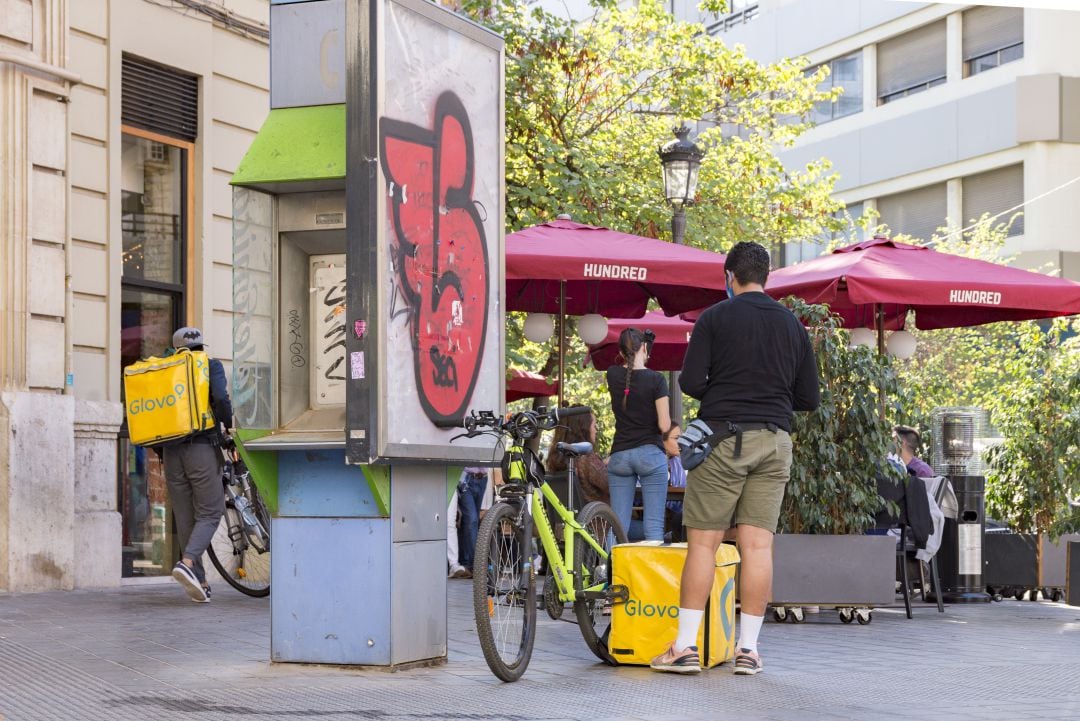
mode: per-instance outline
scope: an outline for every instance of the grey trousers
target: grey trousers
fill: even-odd
[[[195,573],[200,581],[205,582],[205,574],[202,558],[216,531],[224,512],[224,494],[222,482],[223,463],[220,449],[213,445],[205,442],[185,442],[164,448],[165,474],[178,534],[184,557],[193,559]]]

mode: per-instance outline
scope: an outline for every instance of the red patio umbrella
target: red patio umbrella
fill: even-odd
[[[1080,283],[988,262],[876,237],[806,262],[772,272],[765,290],[775,298],[793,295],[811,303],[826,303],[843,317],[845,327],[873,326],[901,329],[909,309],[915,312],[915,325],[922,330],[979,325],[998,321],[1039,319],[1080,313]]]
[[[673,315],[713,303],[726,296],[722,254],[560,219],[514,232],[505,238],[506,310],[571,315],[599,314],[606,317],[639,318],[646,312],[649,299],[655,298],[666,313]],[[559,340],[559,378],[564,376],[565,338],[565,333]]]
[[[653,311],[638,319],[609,319],[607,337],[600,343],[589,346],[589,356],[595,368],[602,370],[619,362],[620,353],[618,345],[619,336],[626,327],[633,327],[642,330],[651,329],[657,335],[647,365],[651,369],[659,371],[680,371],[694,324],[676,317],[669,317],[658,311]]]
[[[506,306],[508,310],[576,315],[598,313],[607,317],[638,318],[646,312],[649,299],[656,298],[665,312],[672,315],[711,304],[724,297],[723,255],[691,247],[563,220],[557,220],[521,230],[506,236]]]
[[[539,374],[517,369],[511,367],[508,371],[509,378],[506,387],[506,401],[511,402],[525,398],[548,397],[559,394],[559,382],[550,380]]]

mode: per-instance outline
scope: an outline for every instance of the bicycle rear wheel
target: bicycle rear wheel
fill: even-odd
[[[207,551],[213,566],[227,583],[240,592],[253,597],[266,597],[270,592],[271,561],[269,540],[270,516],[255,485],[249,484],[246,497],[260,525],[258,544],[252,542],[238,510],[231,503],[227,503],[224,515]]]
[[[488,666],[497,677],[506,682],[516,681],[524,673],[530,660],[536,634],[536,600],[535,579],[529,560],[528,546],[518,507],[501,501],[488,510],[479,528],[473,567],[474,612],[478,636]]]
[[[590,502],[580,512],[577,519],[587,533],[603,547],[605,553],[601,554],[580,537],[575,539],[574,550],[574,588],[577,595],[585,589],[602,583],[605,589],[610,583],[610,556],[613,545],[627,542],[626,533],[610,506],[602,502]],[[611,606],[603,599],[581,599],[574,601],[574,609],[582,635],[588,647],[602,661],[611,662],[606,646],[606,638],[611,616],[604,616],[604,609]]]

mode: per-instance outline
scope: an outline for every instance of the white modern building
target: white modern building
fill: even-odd
[[[844,87],[840,102],[815,109],[817,126],[802,136],[795,147],[782,155],[790,168],[820,157],[829,158],[839,176],[837,193],[855,217],[873,206],[893,231],[927,239],[948,220],[957,229],[986,213],[995,214],[1028,202],[1010,232],[1007,252],[1019,252],[1018,265],[1033,268],[1053,264],[1068,278],[1080,279],[1080,182],[1061,187],[1080,176],[1080,11],[1064,10],[1061,2],[1026,3],[1046,9],[873,0],[735,0],[727,17],[701,17],[690,3],[674,2],[674,10],[686,19],[699,20],[730,44],[743,44],[750,56],[764,63],[802,55],[814,66],[830,65],[829,83]],[[806,243],[786,248],[784,262],[797,262],[820,252],[820,245]]]
[[[125,579],[169,574],[175,548],[162,469],[156,456],[131,446],[123,436],[121,394],[122,367],[141,356],[158,355],[170,344],[172,330],[184,324],[202,327],[213,354],[229,362],[232,346],[232,207],[229,180],[269,111],[268,0],[0,0],[0,592],[118,585]]]

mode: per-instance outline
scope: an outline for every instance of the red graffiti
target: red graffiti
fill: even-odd
[[[436,102],[433,129],[386,118],[380,120],[381,162],[388,189],[388,206],[394,232],[393,252],[400,289],[408,305],[415,373],[422,408],[434,423],[447,422],[464,414],[477,381],[485,341],[489,295],[487,249],[481,219],[472,195],[474,180],[473,138],[466,110],[457,96],[447,91]]]

